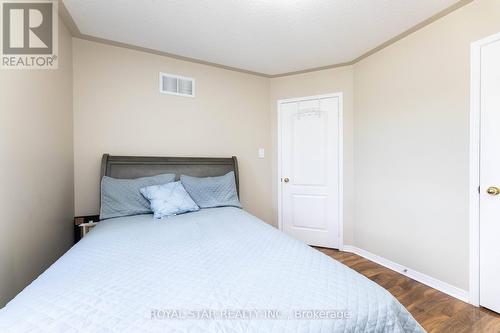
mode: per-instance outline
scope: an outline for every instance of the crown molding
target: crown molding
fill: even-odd
[[[342,67],[350,66],[354,64],[356,62],[350,61],[348,62],[340,63],[336,64],[317,67],[301,70],[272,75],[269,75],[270,78],[277,78],[295,75],[304,74],[308,73],[313,72],[331,69]]]
[[[64,4],[63,0],[59,0],[59,15],[69,30],[73,37],[103,44],[130,49],[180,60],[214,67],[227,70],[268,78],[277,78],[331,69],[353,65],[399,41],[417,31],[429,25],[447,15],[473,2],[475,0],[462,0],[448,7],[416,25],[381,44],[349,62],[335,64],[307,69],[277,74],[267,74],[243,69],[220,64],[161,51],[120,42],[110,40],[83,34],[81,32]]]
[[[173,59],[194,63],[213,67],[242,73],[267,78],[271,78],[271,75],[238,68],[224,65],[216,63],[206,61],[194,58],[186,57],[178,55],[143,47],[101,38],[83,34],[76,36],[72,37],[77,38],[84,40],[90,41],[107,45],[129,49],[147,53],[167,57]]]
[[[81,35],[81,33],[79,29],[75,23],[71,15],[64,4],[63,0],[58,0],[58,7],[59,15],[62,20],[70,32],[73,37],[80,35]]]

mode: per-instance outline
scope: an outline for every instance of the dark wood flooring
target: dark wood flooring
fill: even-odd
[[[483,308],[478,308],[450,296],[377,264],[355,254],[330,249],[316,248],[320,251],[344,264],[369,278],[391,292],[411,313],[418,322],[430,333],[440,332],[453,333],[473,333],[478,332],[495,333],[500,332],[500,315]]]

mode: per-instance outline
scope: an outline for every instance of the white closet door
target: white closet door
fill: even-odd
[[[281,103],[280,108],[281,130],[281,161],[282,225],[285,232],[310,245],[335,248],[339,247],[339,97],[331,97],[297,102]]]
[[[481,52],[481,127],[480,198],[480,305],[500,313],[500,40],[482,47]]]

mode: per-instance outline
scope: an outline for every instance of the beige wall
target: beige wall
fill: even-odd
[[[204,65],[191,63],[165,57],[78,39],[74,39],[74,118],[75,184],[76,214],[94,214],[98,212],[99,169],[102,153],[119,155],[198,156],[237,156],[239,160],[242,203],[248,210],[269,223],[275,224],[275,217],[272,212],[270,146],[269,83],[268,79]],[[158,80],[159,71],[196,78],[196,98],[191,98],[168,95],[159,93]],[[266,148],[266,159],[258,159],[258,147]]]
[[[273,190],[273,213],[277,216],[277,182],[276,180],[277,170],[277,101],[281,99],[310,96],[323,94],[343,92],[343,100],[344,162],[344,242],[352,245],[353,237],[353,134],[353,67],[344,67],[302,74],[271,79],[270,86],[270,110],[272,154],[270,157],[272,162]]]
[[[355,245],[362,248],[468,291],[468,197],[469,61],[470,43],[500,30],[500,0],[477,0],[355,65],[354,161],[355,169]]]
[[[61,20],[59,26],[59,70],[0,70],[0,185],[1,222],[0,226],[0,308],[70,247],[73,241],[73,153],[72,130],[72,53],[71,36]]]

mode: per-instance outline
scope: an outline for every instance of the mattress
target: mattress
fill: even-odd
[[[423,332],[423,330],[402,305],[387,291],[368,279],[331,258],[284,234],[241,209],[228,207],[203,210],[162,220],[154,220],[151,215],[116,218],[100,222],[93,230],[3,308],[0,312],[0,332],[258,332]]]

